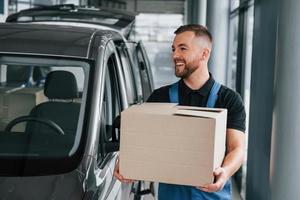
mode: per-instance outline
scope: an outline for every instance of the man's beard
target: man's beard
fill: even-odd
[[[188,64],[185,64],[184,69],[180,71],[177,71],[176,67],[177,68],[175,65],[175,73],[176,77],[185,79],[189,77],[197,68],[197,67],[186,65]]]

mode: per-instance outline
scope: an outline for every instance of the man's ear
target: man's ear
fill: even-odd
[[[201,60],[208,60],[208,59],[210,55],[210,50],[207,48],[203,48],[201,55]]]

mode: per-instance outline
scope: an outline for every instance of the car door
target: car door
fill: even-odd
[[[98,144],[97,153],[97,163],[95,172],[97,189],[96,199],[116,199],[120,192],[121,183],[113,177],[113,172],[117,156],[118,147],[113,145],[116,139],[115,137],[117,129],[113,129],[113,124],[115,119],[120,113],[124,109],[129,106],[128,105],[124,83],[124,78],[121,70],[120,61],[117,55],[115,47],[111,40],[107,46],[106,53],[106,57],[103,66],[104,80],[102,88],[103,92],[100,96],[101,96],[99,108],[100,110],[100,117],[99,115],[100,124]]]
[[[128,57],[128,61],[129,60],[131,65],[136,87],[138,100],[137,102],[141,102],[146,101],[154,89],[154,87],[151,68],[149,60],[144,47],[141,41],[137,43],[138,42],[131,41],[127,41],[122,50],[124,55],[124,56]]]

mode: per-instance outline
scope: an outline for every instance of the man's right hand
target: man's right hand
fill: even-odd
[[[123,183],[132,183],[135,181],[130,179],[125,179],[119,172],[119,161],[118,159],[115,165],[114,171],[114,175],[117,179]]]

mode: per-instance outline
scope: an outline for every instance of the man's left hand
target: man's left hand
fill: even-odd
[[[228,179],[229,178],[227,173],[225,169],[221,167],[215,169],[214,174],[216,182],[211,184],[205,184],[207,185],[196,187],[199,189],[206,192],[216,192],[222,190],[225,184]]]

